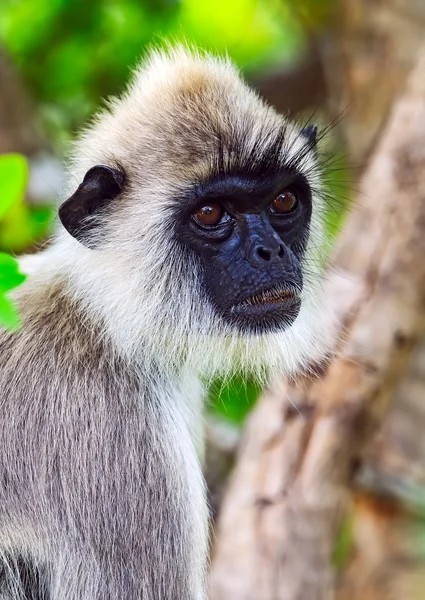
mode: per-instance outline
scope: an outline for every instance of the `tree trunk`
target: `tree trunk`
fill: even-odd
[[[425,3],[420,0],[339,0],[336,4],[334,34],[327,45],[327,56],[323,63],[326,67],[331,101],[330,111],[335,119],[344,112],[343,127],[351,160],[357,165],[364,164],[375,144],[386,121],[394,99],[402,91],[407,76],[413,65],[419,48],[422,43],[425,21]]]
[[[39,150],[41,145],[41,140],[34,128],[32,112],[26,91],[3,50],[0,47],[0,153],[15,152],[19,152],[29,155],[33,154]]]
[[[425,85],[425,48],[408,82],[404,96],[398,101],[363,179],[357,207],[350,216],[335,256],[326,287],[326,301],[336,306],[340,321],[341,336],[336,359],[321,380],[290,387],[279,384],[260,402],[250,419],[235,471],[222,509],[212,573],[212,600],[321,600],[332,595],[333,585],[332,554],[339,525],[350,501],[350,487],[366,443],[378,425],[425,327]]]

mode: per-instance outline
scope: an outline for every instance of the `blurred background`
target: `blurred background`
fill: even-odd
[[[325,178],[335,200],[327,214],[327,234],[331,245],[343,225],[344,215],[396,97],[401,93],[425,32],[425,4],[424,0],[179,0],[0,0],[0,319],[2,326],[19,327],[19,318],[6,294],[23,280],[10,256],[40,248],[49,236],[62,193],[65,174],[64,163],[71,142],[107,96],[120,94],[133,68],[152,45],[159,46],[170,40],[185,40],[217,53],[227,53],[238,65],[252,85],[279,110],[306,121],[310,118],[330,128],[322,149],[322,159],[334,165]],[[338,573],[339,598],[408,598],[392,595],[393,579],[422,571],[425,546],[425,495],[421,493],[425,480],[425,343],[418,353],[400,390],[394,390],[394,402],[368,458],[365,480],[358,483],[357,499],[340,539],[335,540],[335,568]],[[255,381],[217,381],[210,390],[207,424],[209,450],[206,467],[212,510],[217,516],[227,476],[231,470],[246,415],[262,393]]]

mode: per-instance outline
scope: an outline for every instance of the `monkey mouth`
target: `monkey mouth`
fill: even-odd
[[[232,306],[225,316],[240,331],[246,333],[261,334],[276,331],[281,331],[291,326],[299,314],[301,307],[301,288],[276,286],[274,287],[261,290],[252,295],[247,297],[240,302]]]
[[[284,303],[286,304],[299,303],[299,292],[286,288],[270,288],[272,289],[267,289],[247,298],[237,305],[235,308],[247,309],[251,308],[260,307],[271,305],[270,308],[274,305]]]

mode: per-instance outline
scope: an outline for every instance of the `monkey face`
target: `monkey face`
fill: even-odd
[[[291,325],[299,313],[303,286],[302,261],[307,242],[312,207],[310,189],[306,179],[294,169],[285,168],[266,174],[246,173],[219,175],[195,186],[183,204],[188,206],[176,228],[180,242],[198,257],[204,291],[217,313],[225,322],[243,332],[260,333],[282,329]]]
[[[150,354],[163,366],[190,364],[203,376],[232,368],[258,373],[268,370],[291,372],[320,353],[327,333],[326,319],[318,315],[322,267],[323,215],[326,199],[316,145],[316,128],[312,126],[302,129],[274,111],[246,86],[230,63],[178,49],[168,55],[158,54],[136,77],[121,101],[115,101],[81,137],[72,169],[71,195],[58,211],[63,226],[81,245],[59,231],[63,257],[69,257],[73,285],[78,285],[93,315],[107,323],[110,335],[127,355]]]
[[[292,325],[301,310],[304,287],[303,260],[308,251],[310,228],[313,210],[311,175],[316,163],[314,156],[315,128],[299,131],[290,138],[291,148],[288,152],[288,126],[284,123],[273,130],[262,131],[255,143],[247,146],[243,131],[238,138],[226,139],[223,135],[212,138],[205,153],[191,153],[199,158],[184,183],[169,187],[167,200],[157,212],[156,234],[162,241],[162,250],[148,253],[154,263],[150,269],[149,276],[157,272],[164,295],[157,306],[165,307],[168,299],[174,312],[177,305],[175,287],[171,281],[184,271],[184,260],[196,270],[193,285],[186,281],[186,285],[192,288],[192,299],[198,298],[193,324],[206,322],[199,316],[203,309],[235,333],[261,334],[282,331]],[[107,208],[111,209],[111,201],[124,192],[130,195],[133,178],[128,172],[103,165],[98,165],[89,169],[77,190],[60,208],[59,215],[66,229],[83,244],[99,252],[105,243],[98,234],[103,231],[93,214],[108,215]],[[123,231],[129,231],[133,205],[127,204],[128,221]],[[153,215],[146,212],[146,221],[153,232]],[[178,251],[172,250],[173,240],[177,241]],[[134,196],[139,192],[133,183]],[[169,253],[162,251],[166,246],[170,247]],[[140,232],[144,224],[139,220]],[[140,236],[141,241],[149,231]]]

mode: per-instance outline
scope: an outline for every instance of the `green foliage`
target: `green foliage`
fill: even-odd
[[[48,207],[29,207],[24,201],[25,190],[28,182],[28,166],[26,158],[18,154],[7,154],[0,156],[0,249],[11,252],[21,251],[28,248],[34,241],[45,235],[52,215],[52,210]],[[19,314],[7,294],[25,280],[25,276],[19,272],[19,267],[15,258],[5,252],[0,252],[0,325],[15,329],[19,327],[20,323]]]
[[[18,262],[11,256],[5,253],[0,253],[0,326],[2,325],[12,329],[19,329],[20,321],[19,315],[12,301],[7,297],[7,293],[21,284],[25,279],[25,275],[19,272]]]
[[[354,514],[352,510],[346,516],[341,524],[335,543],[332,558],[332,563],[335,569],[339,572],[343,571],[347,564],[352,550],[353,540]]]
[[[83,0],[1,0],[0,5],[0,36],[38,101],[43,123],[48,135],[60,143],[91,115],[102,97],[119,92],[127,81],[130,67],[134,66],[150,45],[163,45],[165,40],[188,40],[207,49],[228,54],[245,70],[260,69],[294,60],[302,53],[305,41],[304,31],[291,2],[280,0],[182,0]]]
[[[28,173],[28,166],[25,158],[15,154],[0,156],[0,245],[6,235],[12,231],[10,228],[14,223],[18,228],[17,235],[22,236],[23,229],[26,234],[26,220],[20,220],[19,209],[27,183]],[[0,252],[0,324],[12,328],[17,328],[19,324],[19,316],[11,300],[7,297],[7,293],[22,283],[26,277],[19,272],[17,261],[10,255]]]
[[[20,154],[5,154],[0,157],[0,249],[10,252],[20,252],[28,248],[34,241],[43,237],[49,228],[52,216],[52,211],[48,206],[36,207],[30,207],[24,201],[24,196],[28,181],[28,167],[27,160]]]
[[[212,385],[209,391],[209,406],[211,411],[235,423],[242,424],[247,414],[253,406],[261,393],[261,388],[258,383],[253,379],[247,379],[241,376],[236,376],[230,380],[216,380]]]
[[[28,175],[28,168],[26,159],[23,156],[15,154],[9,154],[0,157],[0,219],[3,219],[7,213],[23,196],[26,187]]]

